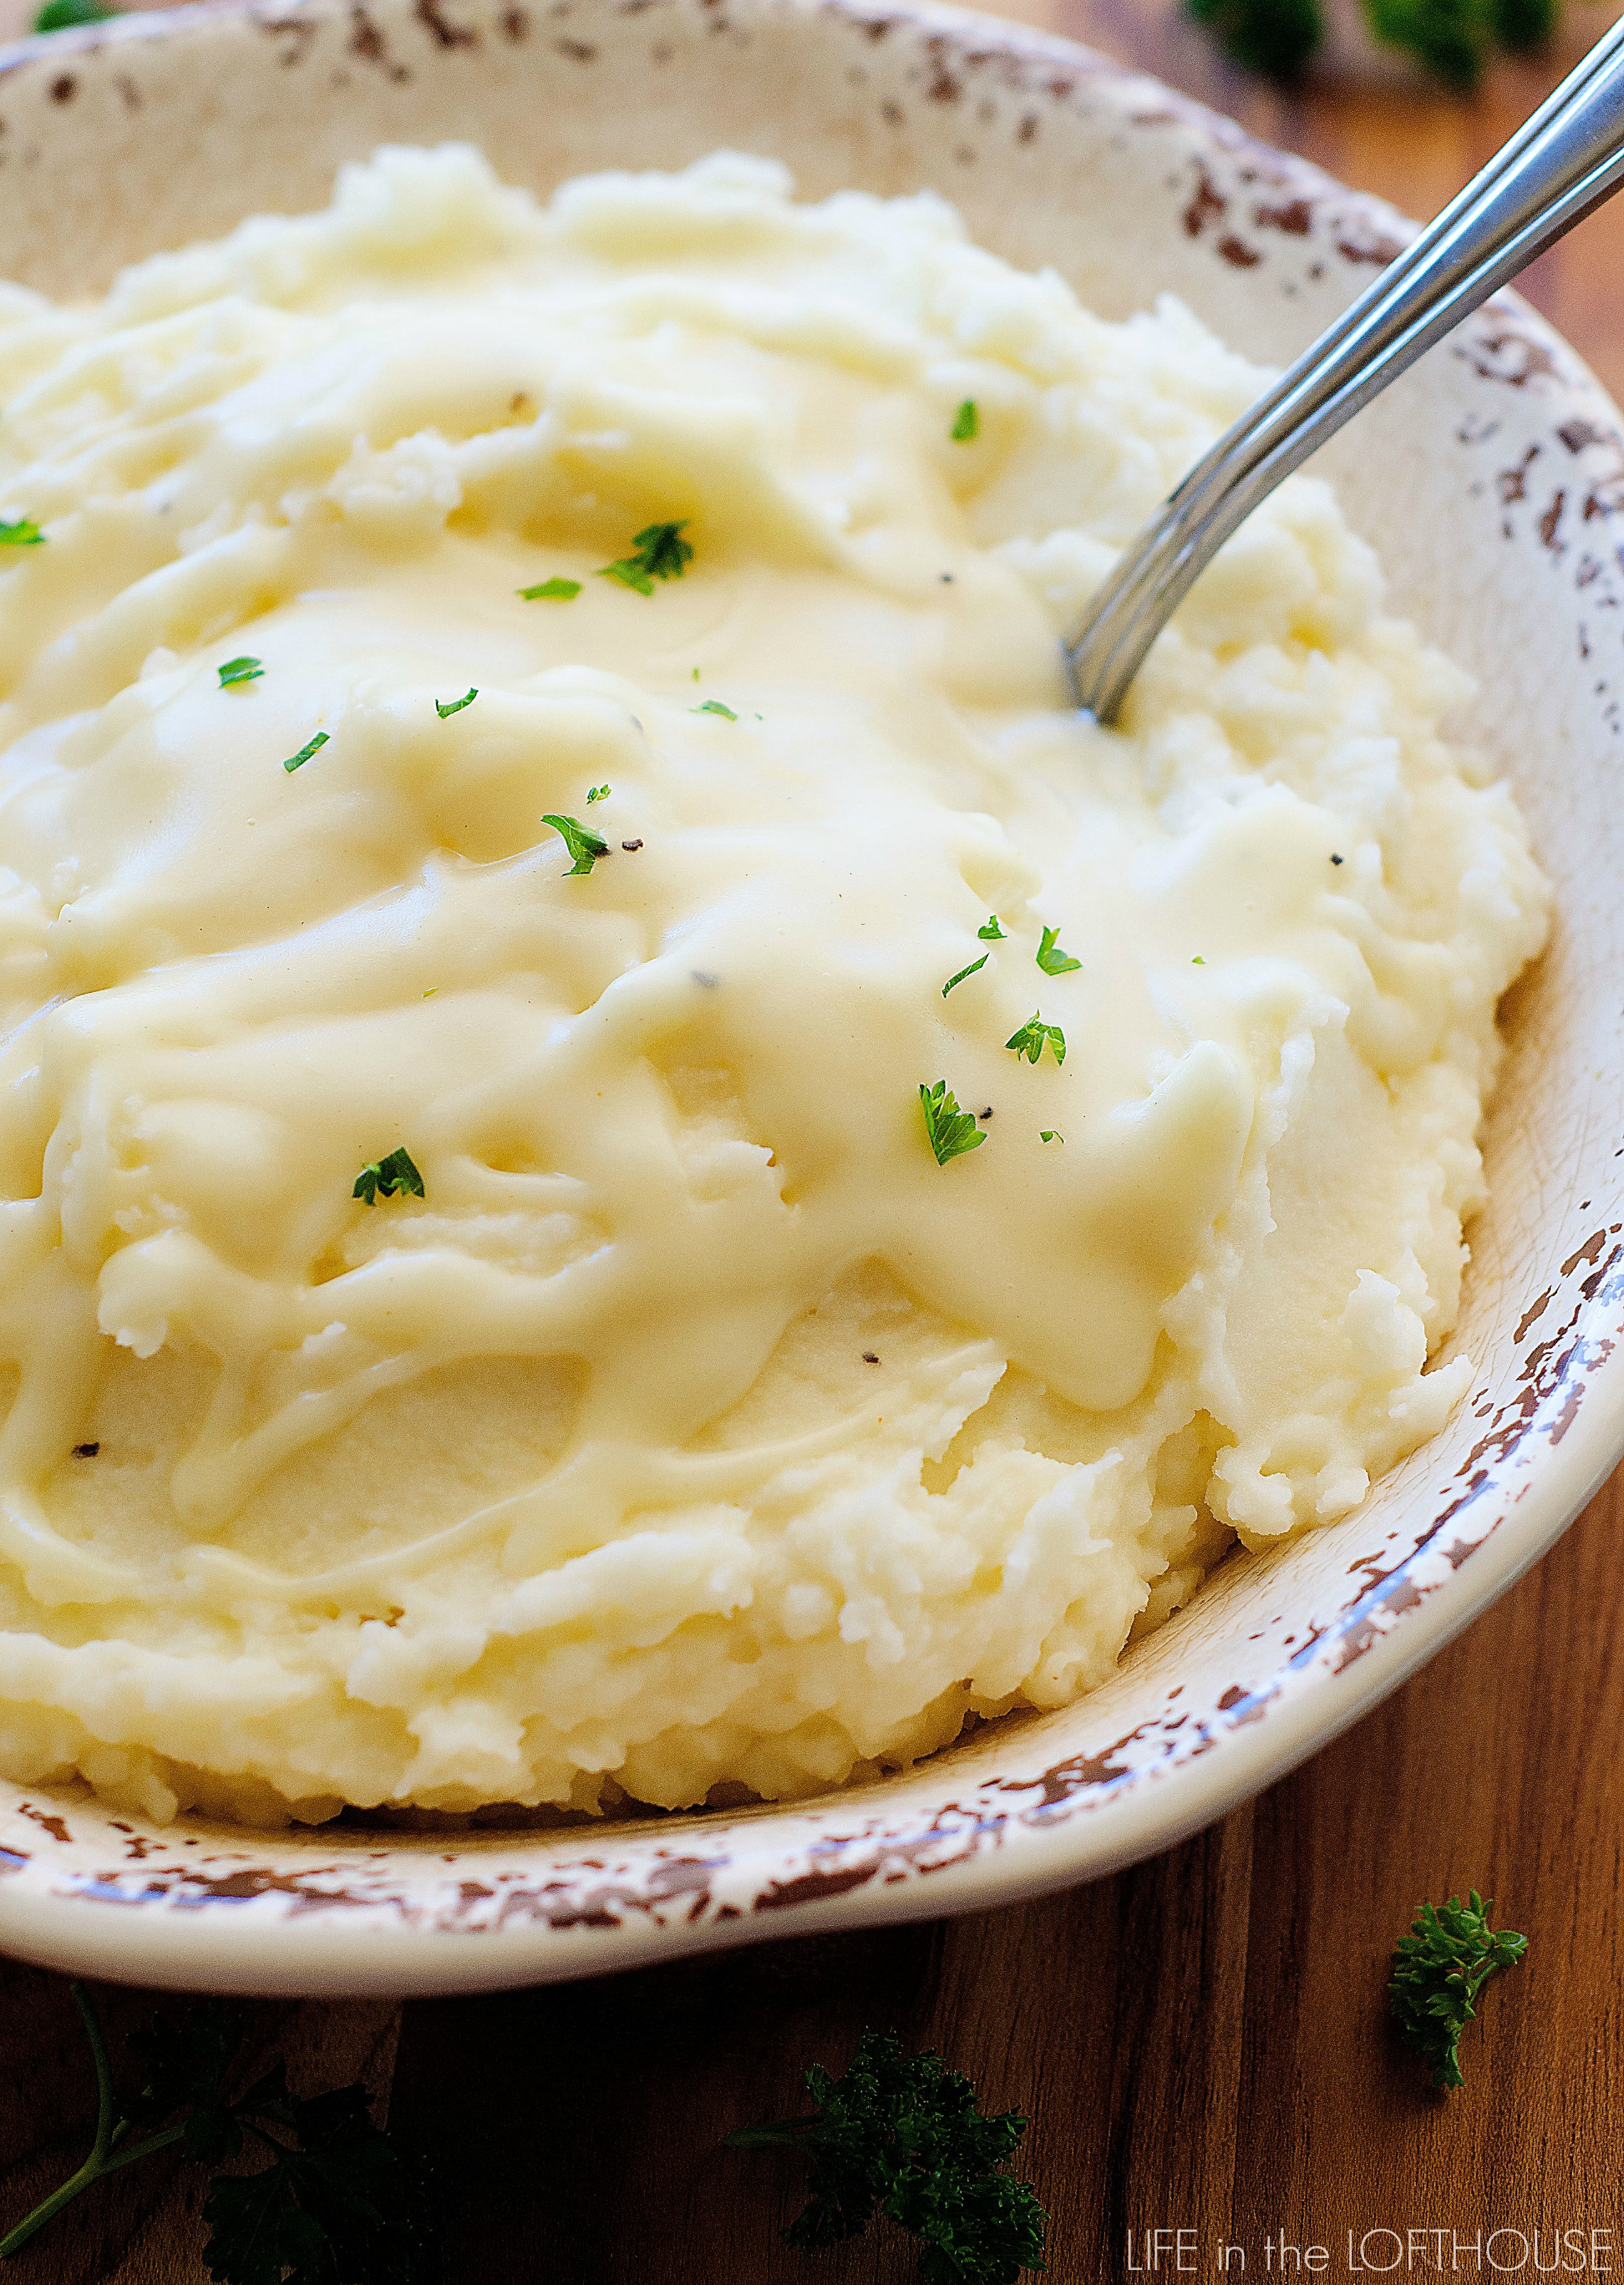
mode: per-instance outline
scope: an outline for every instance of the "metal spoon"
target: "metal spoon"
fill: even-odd
[[[1477,176],[1190,470],[1120,560],[1066,655],[1078,705],[1110,724],[1153,640],[1213,554],[1260,501],[1291,471],[1469,313],[1624,184],[1624,21],[1622,18]]]

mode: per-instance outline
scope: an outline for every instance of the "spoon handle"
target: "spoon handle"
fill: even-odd
[[[1066,651],[1077,703],[1110,723],[1155,637],[1220,546],[1280,482],[1435,342],[1624,183],[1624,20],[1620,20],[1487,164],[1190,470],[1123,557],[1094,601],[1087,622]]]

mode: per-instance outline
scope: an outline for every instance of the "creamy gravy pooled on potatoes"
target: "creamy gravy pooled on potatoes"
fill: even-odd
[[[346,1804],[699,1803],[718,1785],[783,1797],[914,1759],[980,1715],[1069,1700],[1185,1599],[1236,1533],[1251,1549],[1342,1516],[1458,1402],[1470,1363],[1426,1364],[1455,1321],[1499,995],[1543,940],[1547,896],[1509,794],[1440,730],[1464,679],[1384,608],[1380,569],[1322,482],[1295,479],[1250,521],[1158,643],[1114,734],[1069,713],[1057,642],[1142,518],[1260,381],[1173,302],[1119,326],[976,248],[937,198],[797,204],[775,166],[722,154],[678,175],[584,178],[541,208],[460,147],[387,151],[341,176],[333,208],[142,263],[90,308],[0,288],[0,1771],[29,1785],[80,1777],[128,1809],[322,1819]]]

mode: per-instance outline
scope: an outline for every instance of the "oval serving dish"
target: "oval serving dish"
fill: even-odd
[[[1458,1347],[1478,1363],[1471,1395],[1442,1433],[1384,1480],[1359,1514],[1259,1559],[1232,1555],[1183,1614],[1131,1653],[1111,1681],[1068,1710],[992,1724],[899,1778],[796,1805],[560,1827],[411,1831],[361,1821],[261,1835],[186,1818],[149,1830],[79,1794],[0,1792],[0,1948],[59,1967],[145,1983],[267,1993],[428,1992],[582,1976],[677,1952],[818,1928],[983,1907],[1102,1874],[1168,1846],[1291,1768],[1394,1688],[1548,1549],[1624,1449],[1624,1056],[1620,1050],[1624,823],[1612,786],[1624,746],[1624,449],[1615,410],[1557,337],[1511,296],[1497,299],[1360,420],[1327,457],[1353,521],[1381,550],[1398,604],[1481,679],[1471,734],[1512,777],[1557,895],[1554,946],[1506,1010],[1512,1045],[1487,1135],[1491,1205],[1477,1223]],[[323,204],[336,166],[386,141],[477,141],[503,177],[537,189],[605,164],[679,165],[721,144],[785,159],[804,193],[939,188],[984,244],[1022,265],[1054,264],[1102,314],[1118,316],[1171,288],[1245,355],[1283,362],[1364,285],[1405,230],[1398,217],[1172,94],[1063,42],[953,11],[848,0],[303,0],[294,5],[196,4],[0,50],[0,274],[66,295],[102,287],[122,262],[228,229],[247,213]]]

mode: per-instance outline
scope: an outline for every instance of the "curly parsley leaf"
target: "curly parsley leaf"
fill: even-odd
[[[938,1166],[978,1148],[987,1138],[971,1114],[962,1111],[945,1080],[938,1080],[930,1088],[922,1083],[918,1090],[928,1139]]]
[[[608,853],[608,844],[602,837],[571,816],[544,813],[542,822],[552,827],[560,834],[573,861],[565,877],[580,875],[590,875],[596,861]]]
[[[985,954],[957,972],[943,985],[941,995],[944,999],[960,984],[985,966],[990,955]]]
[[[986,921],[977,930],[977,938],[983,940],[1003,940],[1005,934],[998,915],[994,913],[989,915]]]
[[[1046,1046],[1051,1049],[1056,1064],[1063,1065],[1065,1060],[1066,1046],[1063,1030],[1059,1026],[1044,1023],[1038,1010],[1034,1015],[1005,1042],[1006,1048],[1014,1051],[1018,1058],[1023,1056],[1034,1065],[1040,1062]]]
[[[365,1166],[356,1178],[351,1196],[373,1206],[380,1197],[387,1198],[398,1195],[422,1197],[426,1195],[422,1176],[404,1145],[383,1158]]]
[[[0,546],[32,546],[44,544],[44,537],[36,522],[27,516],[9,521],[0,518]],[[61,27],[36,25],[35,29],[54,29]]]
[[[244,686],[263,676],[263,664],[256,657],[245,655],[219,664],[217,671],[219,686],[222,689]]]
[[[318,731],[296,754],[286,759],[282,765],[285,772],[292,774],[315,756],[329,741],[329,734]]]
[[[687,527],[686,520],[650,524],[633,537],[633,554],[600,568],[595,576],[612,578],[644,595],[652,595],[654,578],[666,580],[681,577],[694,551],[679,535]]]
[[[974,441],[979,434],[978,407],[975,400],[966,399],[959,404],[950,432],[950,440],[955,442]]]
[[[1037,963],[1045,973],[1055,976],[1079,970],[1082,965],[1080,961],[1064,952],[1057,944],[1058,928],[1046,928],[1042,930],[1040,947],[1035,956]]]
[[[815,2065],[804,2076],[818,2116],[738,2131],[724,2138],[734,2148],[788,2147],[806,2157],[811,2170],[809,2204],[784,2234],[796,2250],[812,2252],[860,2234],[882,2210],[921,2241],[925,2285],[1014,2285],[1024,2271],[1042,2269],[1046,2217],[1029,2187],[1003,2171],[1024,2134],[1026,2121],[1016,2113],[983,2116],[969,2082],[932,2053],[906,2056],[895,2035],[864,2031],[847,2074],[838,2080]]]
[[[436,715],[443,720],[462,711],[473,703],[479,695],[477,687],[471,687],[462,697],[448,702],[435,701]]]
[[[516,591],[521,599],[529,601],[537,600],[562,601],[573,600],[582,590],[582,582],[560,577]]]
[[[1424,1903],[1412,1924],[1411,1933],[1397,1942],[1389,2005],[1403,2041],[1426,2062],[1435,2085],[1447,2089],[1464,2084],[1458,2056],[1459,2043],[1484,1983],[1522,1959],[1529,1940],[1519,1932],[1492,1930],[1482,1896],[1474,1888],[1463,1906],[1457,1896],[1440,1907]]]

